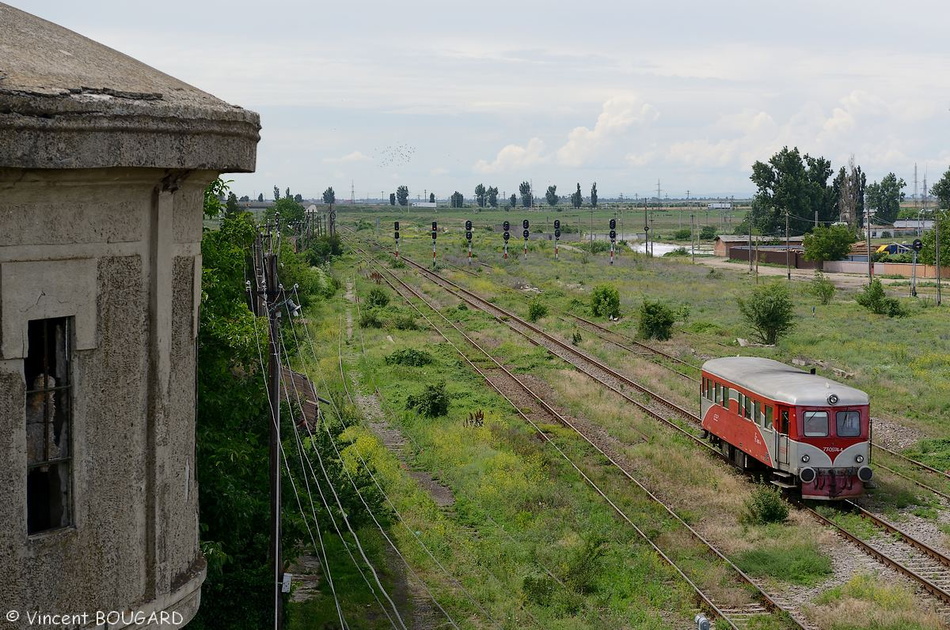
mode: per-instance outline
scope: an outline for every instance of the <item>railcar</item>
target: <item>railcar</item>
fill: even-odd
[[[768,474],[772,483],[785,488],[800,488],[803,499],[836,500],[860,496],[871,480],[869,397],[865,392],[770,359],[754,357],[727,357],[707,361],[703,366],[700,395],[702,426],[707,436],[725,457],[744,470],[760,470]]]

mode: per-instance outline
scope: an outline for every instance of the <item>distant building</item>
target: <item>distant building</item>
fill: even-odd
[[[0,3],[0,436],[0,599],[4,611],[19,611],[21,623],[2,627],[137,628],[179,628],[196,614],[207,566],[198,546],[198,496],[195,475],[195,398],[196,340],[201,277],[200,248],[204,187],[222,172],[253,172],[260,126],[257,114],[226,103],[102,45],[9,6]],[[75,615],[68,624],[26,623],[26,612]],[[125,617],[96,618],[110,610]]]

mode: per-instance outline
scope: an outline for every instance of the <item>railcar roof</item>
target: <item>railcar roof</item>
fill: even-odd
[[[869,405],[869,397],[865,392],[834,381],[825,377],[808,373],[774,360],[756,357],[726,357],[707,361],[703,366],[703,370],[726,380],[780,402],[793,405],[818,406],[828,406],[828,396],[835,394],[838,398],[837,406],[850,405]]]

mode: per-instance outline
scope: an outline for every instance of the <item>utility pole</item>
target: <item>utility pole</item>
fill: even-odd
[[[274,629],[279,630],[283,623],[283,604],[281,590],[283,579],[281,545],[280,541],[281,531],[280,507],[281,503],[280,462],[280,365],[278,338],[278,323],[280,288],[277,282],[277,256],[272,251],[264,255],[264,272],[266,280],[265,291],[269,324],[269,353],[268,395],[271,415],[269,447],[270,505],[270,558],[272,565],[272,586],[274,601]]]
[[[940,218],[939,213],[934,213],[935,246],[936,285],[937,287],[936,298],[936,305],[941,306],[941,271],[940,248],[939,226],[940,222]]]
[[[786,213],[785,231],[786,239],[786,259],[787,275],[787,279],[790,283],[791,276],[790,271],[790,247],[789,224],[789,211],[787,208]]]

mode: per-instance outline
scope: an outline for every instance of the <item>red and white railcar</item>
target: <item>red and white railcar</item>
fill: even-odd
[[[832,500],[860,496],[871,479],[869,398],[865,392],[770,359],[751,357],[728,357],[707,361],[702,368],[701,397],[702,426],[710,438],[732,462],[744,469],[766,468],[771,470],[772,483],[784,487],[801,487],[802,498]]]

